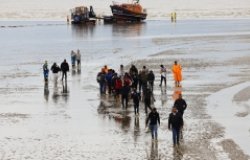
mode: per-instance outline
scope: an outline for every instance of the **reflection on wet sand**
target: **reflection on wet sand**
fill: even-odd
[[[44,97],[47,103],[49,100],[49,86],[47,82],[45,82],[44,85]]]
[[[58,83],[56,82],[55,81],[53,91],[52,98],[54,102],[54,103],[58,103],[59,96],[60,96],[59,92]]]
[[[113,24],[112,26],[113,36],[119,36],[130,37],[139,36],[143,33],[140,32],[143,30],[143,27],[146,27],[146,23],[142,23],[144,22],[140,23],[126,24]]]
[[[64,99],[65,103],[66,102],[68,101],[69,93],[67,83],[67,81],[63,82],[65,81],[62,81],[62,88],[61,88],[62,90],[60,91],[60,87],[58,86],[58,82],[54,82],[53,91],[52,98],[55,104],[56,102],[56,105],[59,101],[60,97]]]
[[[182,160],[183,158],[182,148],[178,147],[174,147],[173,150],[173,160]]]
[[[79,75],[81,74],[81,66],[72,66],[72,68],[71,72],[72,76]]]
[[[179,98],[179,95],[182,94],[182,87],[175,87],[173,93],[172,97],[174,101]]]
[[[161,95],[160,100],[161,98],[161,104],[163,108],[167,103],[167,90],[166,86],[162,87],[161,88]]]
[[[134,121],[134,141],[137,142],[137,140],[140,134],[140,126],[139,117],[137,116],[135,116]]]
[[[62,97],[65,101],[66,103],[68,101],[69,91],[68,90],[67,81],[64,82],[63,80],[62,85],[63,88],[62,93]]]
[[[156,141],[152,141],[150,147],[150,155],[147,155],[147,159],[150,160],[160,160],[161,158],[158,151],[158,142]]]
[[[89,37],[93,37],[95,28],[95,25],[71,25],[72,33],[73,37],[84,38]]]
[[[99,106],[97,110],[99,114],[103,114],[107,115],[110,119],[112,119],[121,127],[122,131],[124,131],[126,133],[130,130],[131,118],[129,115],[130,112],[127,110],[122,110],[121,105],[117,105],[117,102],[116,104],[115,100],[108,96],[102,96],[100,100],[100,102]]]

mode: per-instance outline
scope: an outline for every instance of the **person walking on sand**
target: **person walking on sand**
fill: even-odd
[[[122,81],[123,81],[125,73],[124,68],[124,67],[121,63],[119,71],[119,76],[121,77]]]
[[[48,66],[48,64],[46,60],[43,66],[43,67],[44,81],[47,82],[48,82],[49,71]]]
[[[80,67],[81,63],[81,57],[80,50],[78,48],[76,55],[77,66]]]
[[[69,70],[69,66],[66,60],[65,58],[64,60],[61,64],[62,78],[62,82],[65,76],[65,81],[67,81],[67,73]]]
[[[76,54],[72,49],[71,54],[71,59],[72,67],[76,66],[75,65],[76,59]]]
[[[125,106],[127,110],[128,104],[130,90],[130,88],[129,84],[125,83],[123,87],[121,88],[122,102],[122,107],[125,108]]]
[[[149,127],[151,131],[152,139],[152,140],[156,140],[157,142],[158,135],[157,130],[158,132],[158,125],[161,126],[160,125],[160,117],[158,112],[157,111],[155,107],[154,107],[150,113],[149,114],[146,120],[146,126],[147,126],[149,122]],[[158,123],[158,124],[157,126],[157,121]]]
[[[182,80],[182,69],[181,65],[176,62],[178,61],[175,61],[173,67],[172,65],[172,70],[175,82],[175,86],[178,87],[180,87],[180,83]]]
[[[162,86],[162,85],[163,80],[166,87],[166,76],[167,72],[165,67],[162,65],[160,65],[160,70],[161,78],[160,85],[158,86]]]
[[[134,111],[135,115],[139,115],[139,105],[141,97],[139,91],[138,93],[135,87],[131,95],[131,96],[133,100],[134,106]]]
[[[57,83],[58,77],[58,72],[61,71],[60,67],[55,63],[54,63],[51,68],[51,70],[54,76],[54,82]]]
[[[107,93],[106,92],[106,77],[105,79],[106,76],[105,71],[102,67],[101,73],[100,71],[97,75],[97,79],[96,77],[98,84],[99,82],[100,90],[100,95]]]
[[[153,93],[154,86],[155,76],[152,70],[151,69],[148,75],[147,80],[149,84],[149,86]]]
[[[179,98],[175,100],[177,101],[174,102],[174,105],[178,111],[181,115],[183,118],[184,111],[186,110],[187,106],[186,101],[182,98],[182,94],[179,94]]]
[[[180,113],[178,113],[178,111],[176,107],[173,107],[172,109],[172,113],[169,114],[168,123],[168,129],[171,130],[172,130],[172,135],[174,148],[177,145],[179,145],[179,142],[180,132],[183,126],[183,119]]]
[[[152,110],[151,105],[151,99],[153,96],[152,91],[148,88],[146,88],[144,94],[144,99],[145,111],[146,115],[148,113],[147,109],[148,107],[151,111]]]

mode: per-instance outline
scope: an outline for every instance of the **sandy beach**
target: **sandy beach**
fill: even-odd
[[[80,159],[145,159],[204,160],[219,159],[246,160],[250,159],[249,147],[250,131],[249,120],[250,106],[249,97],[250,57],[249,53],[250,31],[248,27],[249,20],[233,21],[211,21],[181,21],[175,24],[163,21],[150,21],[142,25],[126,26],[107,26],[99,25],[93,28],[73,28],[64,24],[37,25],[12,28],[4,27],[0,31],[3,35],[10,38],[1,39],[2,45],[1,58],[3,62],[1,66],[0,103],[0,159],[49,159],[53,160]],[[135,118],[131,100],[127,110],[123,110],[120,103],[116,103],[111,95],[100,96],[96,79],[96,74],[104,64],[118,71],[119,64],[124,64],[127,70],[134,63],[140,70],[144,64],[156,74],[154,96],[156,100],[153,105],[157,108],[160,114],[162,123],[159,129],[159,141],[152,143],[150,134],[145,127],[144,103],[140,104],[140,116]],[[55,62],[60,63],[64,57],[69,60],[69,53],[72,48],[82,50],[83,63],[80,70],[70,70],[67,86],[60,82],[55,86],[51,73],[48,86],[44,85],[41,67],[45,59],[49,59],[49,64]],[[184,137],[179,148],[173,148],[172,141],[172,134],[167,128],[167,121],[176,93],[181,91],[188,104],[184,117],[185,124],[183,133]],[[182,87],[178,88],[174,87],[173,77],[170,69],[175,59],[183,66],[183,78]],[[160,75],[159,70],[160,63],[166,65],[168,71],[166,88],[159,88]],[[25,39],[23,35],[26,30],[30,31]],[[53,34],[60,37],[55,38]],[[14,34],[16,38],[11,38]]]

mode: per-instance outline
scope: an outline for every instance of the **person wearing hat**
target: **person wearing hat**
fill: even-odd
[[[169,114],[168,123],[168,129],[171,130],[172,130],[173,144],[174,146],[179,145],[179,142],[180,132],[183,126],[183,119],[181,114],[179,113],[178,112],[177,108],[174,106],[172,109],[172,113]]]
[[[154,107],[149,114],[146,120],[146,126],[147,126],[149,122],[149,127],[151,131],[152,139],[153,140],[157,140],[158,136],[158,125],[160,125],[160,118],[159,113],[158,113],[156,108]]]
[[[49,73],[49,69],[47,61],[46,60],[43,66],[43,69],[44,79],[46,83],[48,80]]]

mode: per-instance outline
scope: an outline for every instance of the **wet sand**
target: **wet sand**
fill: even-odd
[[[208,113],[208,107],[206,98],[221,90],[244,82],[249,81],[249,44],[250,36],[234,35],[211,36],[205,35],[193,36],[182,38],[175,37],[169,38],[150,38],[146,41],[139,41],[129,54],[124,55],[120,52],[126,52],[126,46],[107,45],[115,58],[110,63],[114,63],[114,69],[122,63],[126,63],[126,69],[130,68],[130,64],[135,64],[140,70],[144,64],[156,74],[154,95],[156,100],[154,105],[158,110],[162,120],[162,124],[159,129],[159,142],[152,142],[150,134],[145,127],[144,104],[140,104],[140,115],[137,119],[134,115],[131,101],[127,110],[123,110],[120,103],[116,103],[113,98],[108,95],[100,97],[95,78],[97,72],[104,63],[108,62],[108,57],[101,52],[103,42],[97,43],[100,48],[91,52],[96,52],[101,54],[88,56],[81,68],[81,72],[75,70],[70,72],[67,86],[59,81],[55,86],[52,76],[48,85],[43,84],[41,70],[36,69],[41,67],[40,59],[30,63],[22,63],[14,67],[5,62],[6,66],[12,69],[1,70],[1,78],[3,82],[1,86],[1,92],[0,135],[0,159],[49,159],[53,160],[80,159],[170,159],[178,160],[183,159],[212,160],[230,159],[245,160],[250,158],[238,145],[234,140],[227,137],[226,129],[211,117],[214,115]],[[179,148],[173,148],[172,144],[171,133],[167,128],[167,121],[176,93],[181,91],[188,104],[184,117],[185,121],[184,138]],[[174,60],[178,60],[182,65],[184,78],[181,88],[175,88],[170,68]],[[161,63],[168,66],[167,88],[159,88],[159,67]],[[247,101],[249,97],[241,95],[249,91],[247,89],[235,96],[234,100],[238,102]],[[154,52],[148,56],[132,57],[137,52],[149,52],[150,48]],[[61,58],[62,54],[57,54],[48,58]],[[119,34],[123,36],[123,32],[114,29],[114,34]],[[87,49],[92,50],[92,43],[83,41],[91,47]],[[132,39],[128,45],[135,44]],[[155,48],[151,43],[157,46]],[[64,45],[60,44],[58,48]],[[79,42],[79,46],[83,44]]]
[[[225,139],[225,130],[222,125],[215,122],[207,112],[206,98],[210,95],[223,89],[242,82],[249,80],[250,73],[247,72],[250,65],[247,60],[247,56],[232,57],[224,61],[213,60],[201,58],[200,57],[194,58],[191,56],[186,57],[187,54],[180,51],[169,50],[152,55],[148,58],[131,62],[140,68],[144,65],[155,72],[157,76],[155,86],[154,95],[156,99],[154,106],[157,107],[162,119],[162,125],[160,128],[159,142],[155,144],[155,142],[146,144],[147,148],[157,145],[158,150],[151,149],[153,157],[147,159],[150,159],[223,159],[245,160],[250,159],[250,156],[243,152],[233,139]],[[188,107],[184,115],[185,125],[183,133],[184,133],[184,139],[178,149],[172,148],[171,135],[167,129],[167,119],[170,112],[173,101],[176,96],[176,92],[180,92],[181,91],[188,103]],[[158,87],[159,81],[159,64],[165,64],[170,68],[172,63],[175,59],[176,55],[183,58],[179,59],[183,67],[184,80],[181,88],[173,87],[172,75],[169,71],[168,78],[168,84],[166,88],[162,88]],[[117,106],[110,104],[101,103],[99,108],[102,108],[102,114],[110,116],[116,120],[118,119],[125,123],[129,121],[128,117],[134,117],[133,114],[132,104],[131,103],[130,113],[124,112],[119,108],[120,104]],[[246,88],[239,93],[234,97],[234,101],[245,101],[249,100],[249,88]],[[219,75],[213,73],[214,67],[219,72],[227,69],[228,68],[237,68],[241,68],[237,75],[229,71],[228,73]],[[215,77],[211,78],[212,83],[203,79],[196,83],[196,79],[204,74],[211,74]],[[249,40],[250,36],[240,36],[240,40]],[[144,113],[140,115],[140,121],[145,122],[145,116]],[[224,80],[228,78],[231,80],[226,82],[222,81],[215,81],[223,77]],[[110,100],[110,97],[103,97],[104,102]],[[207,52],[214,52],[215,50],[202,49]],[[213,41],[218,39],[215,37],[210,37],[212,42]],[[141,110],[144,111],[144,105],[141,103]],[[231,38],[226,36],[220,38],[224,39]],[[170,42],[167,42],[161,41],[162,44]],[[203,47],[196,47],[199,50]],[[127,70],[130,66],[130,65],[126,66]],[[236,75],[238,79],[233,79]],[[202,41],[199,37],[198,41]],[[149,135],[146,139],[150,139]],[[136,119],[134,121],[136,124]]]

